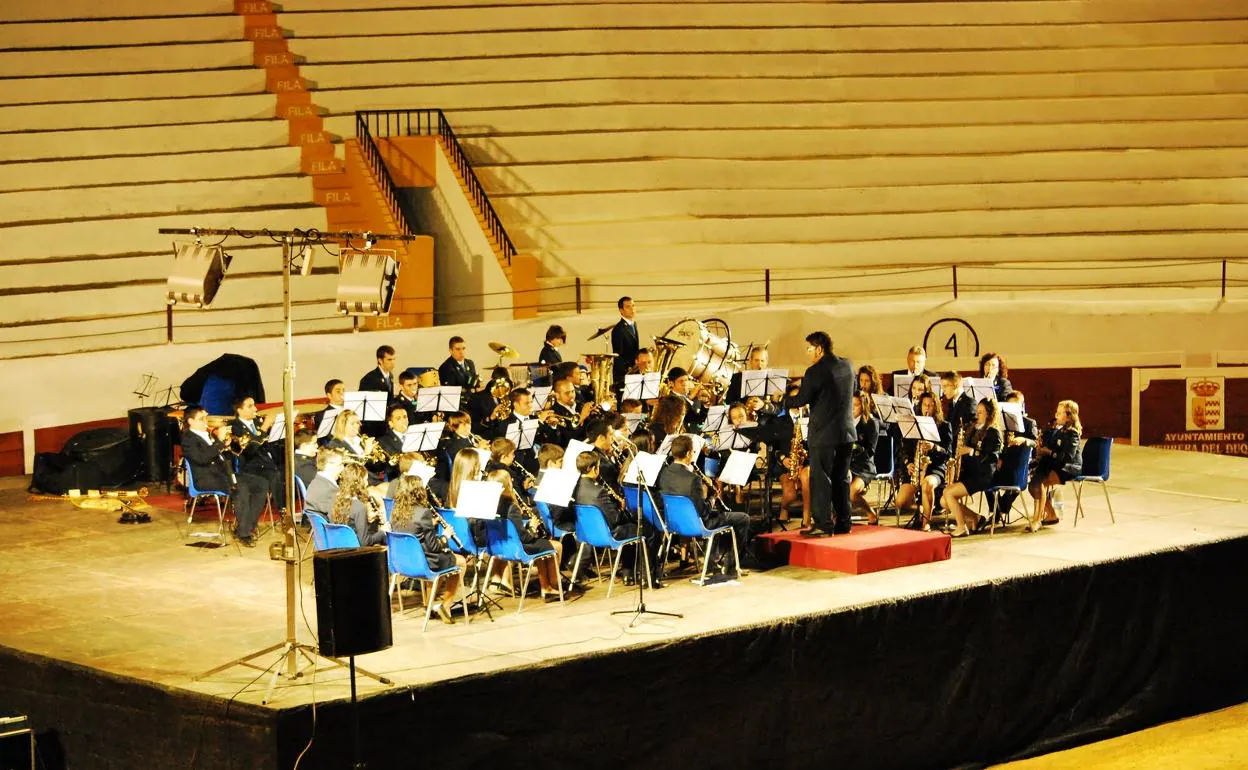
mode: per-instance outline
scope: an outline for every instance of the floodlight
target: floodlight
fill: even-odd
[[[225,253],[220,245],[207,246],[197,241],[190,243],[174,243],[174,257],[172,269],[167,281],[167,304],[172,305],[180,303],[189,304],[202,308],[211,304],[233,257]]]
[[[337,311],[344,315],[388,315],[395,290],[399,268],[395,250],[377,250],[363,251],[345,248],[341,251],[340,276],[336,292]]]

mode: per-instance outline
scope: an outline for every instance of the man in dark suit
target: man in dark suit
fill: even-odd
[[[685,424],[692,429],[699,429],[705,421],[708,410],[707,405],[698,399],[691,398],[689,394],[694,388],[696,383],[683,368],[674,367],[667,374],[671,394],[678,396],[684,401],[686,409]]]
[[[622,386],[626,372],[635,360],[640,347],[638,330],[635,321],[635,308],[633,298],[625,296],[620,298],[617,303],[621,318],[611,330],[611,340],[612,350],[616,355],[613,364],[613,380],[617,387]]]
[[[240,470],[264,478],[269,484],[268,492],[277,506],[284,507],[285,491],[284,476],[281,471],[284,460],[284,445],[265,443],[276,416],[271,414],[262,419],[258,418],[255,400],[249,395],[234,402],[235,418],[230,425],[234,442],[243,448],[238,452]]]
[[[388,345],[382,345],[376,349],[377,367],[360,378],[358,390],[363,391],[378,391],[385,392],[388,397],[393,397],[395,392],[393,371],[395,367],[395,349]]]
[[[811,537],[849,533],[851,526],[851,514],[849,498],[849,464],[853,445],[857,438],[852,411],[853,398],[858,392],[857,380],[851,361],[832,354],[832,342],[826,332],[816,331],[806,337],[807,351],[811,364],[806,370],[799,389],[790,391],[784,402],[785,408],[794,409],[809,405],[810,415],[808,430],[812,526],[800,533],[804,536]]]
[[[268,483],[264,478],[246,472],[234,473],[231,466],[233,462],[224,456],[228,426],[222,426],[210,434],[207,421],[207,412],[202,407],[194,406],[185,411],[186,430],[182,432],[181,443],[183,456],[189,463],[195,486],[199,489],[230,493],[235,513],[235,534],[239,542],[249,547],[255,547],[254,530],[265,502]]]
[[[746,513],[726,510],[716,511],[712,501],[707,501],[702,480],[695,473],[693,467],[693,442],[688,436],[680,435],[673,439],[670,453],[673,461],[660,471],[658,479],[659,491],[664,494],[689,497],[705,526],[711,529],[727,525],[732,527],[738,548],[745,551],[749,530],[749,517]],[[740,572],[736,554],[721,534],[716,540],[716,550],[712,555],[713,560],[721,561],[725,574]]]
[[[573,505],[593,505],[601,510],[613,535],[617,540],[637,535],[637,519],[635,513],[621,507],[600,477],[600,455],[595,451],[581,453],[576,460],[576,467],[581,476],[574,491]],[[647,524],[642,531],[650,561],[651,588],[664,588],[657,568],[657,561],[660,533]],[[638,563],[636,554],[631,551],[632,546],[626,546],[621,553],[619,562],[620,566],[619,573],[627,586],[634,583],[634,564]]]
[[[752,371],[760,371],[768,368],[769,356],[767,347],[755,346],[750,349],[747,359],[745,369]],[[743,375],[738,371],[732,375],[725,399],[726,403],[734,403],[743,401]]]
[[[951,371],[941,375],[942,392],[947,404],[944,413],[950,425],[951,434],[956,435],[960,429],[967,433],[974,425],[976,417],[976,405],[974,399],[963,391],[961,374],[956,371]]]
[[[463,338],[458,336],[452,336],[448,344],[450,355],[438,368],[439,378],[441,386],[461,386],[467,391],[474,391],[479,379],[474,362],[466,357],[466,344]]]

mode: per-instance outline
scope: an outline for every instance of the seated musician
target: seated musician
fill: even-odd
[[[691,430],[699,428],[705,421],[708,408],[700,399],[693,397],[701,385],[691,377],[683,368],[675,367],[668,372],[668,379],[671,394],[680,397],[684,402],[686,411],[685,422]]]
[[[546,470],[562,468],[565,454],[564,448],[554,444],[543,444],[537,456],[539,469],[537,475],[537,482],[539,486]],[[562,506],[551,504],[546,504],[553,522],[559,529],[569,532],[574,531],[576,522],[575,517],[575,509],[571,506]]]
[[[480,480],[482,475],[482,467],[479,454],[472,447],[466,447],[457,452],[452,463],[445,501],[447,508],[458,513],[459,492],[463,482]],[[470,527],[473,538],[477,546],[484,548],[486,544],[486,535],[484,526],[480,519],[470,519]]]
[[[346,455],[340,450],[321,446],[316,455],[316,476],[307,484],[306,509],[327,517],[333,509],[338,490],[338,480],[346,461]]]
[[[582,439],[584,435],[584,427],[583,422],[593,408],[592,400],[577,407],[577,396],[576,387],[570,378],[556,381],[552,391],[553,403],[548,410],[552,416],[548,424],[553,434],[549,439],[564,446],[572,439]]]
[[[662,446],[667,436],[682,433],[685,429],[686,401],[678,396],[669,394],[657,400],[649,421],[648,429],[654,439],[656,448]]]
[[[533,487],[533,482],[526,474],[526,470],[516,460],[516,444],[507,438],[496,438],[490,444],[490,460],[486,463],[485,471],[487,475],[495,470],[504,470],[511,476],[513,488],[526,491]]]
[[[976,421],[972,430],[967,433],[961,446],[953,448],[961,460],[961,467],[957,481],[950,480],[942,497],[942,503],[946,509],[954,513],[958,525],[951,536],[964,537],[981,529],[985,522],[985,518],[967,509],[964,502],[967,497],[987,489],[991,484],[1003,446],[1002,424],[998,405],[994,400],[984,399],[976,406]]]
[[[857,370],[857,374],[859,386],[859,392],[868,395],[884,393],[881,378],[875,367],[870,365],[864,365]]]
[[[941,375],[941,384],[943,396],[948,405],[944,407],[944,413],[949,421],[951,430],[956,435],[960,430],[968,434],[976,422],[976,409],[973,398],[965,393],[962,388],[962,376],[956,371],[951,371]]]
[[[541,596],[545,602],[559,601],[559,586],[562,579],[559,569],[561,562],[562,546],[560,541],[553,541],[546,536],[544,524],[540,524],[540,518],[523,497],[518,495],[511,482],[512,475],[502,468],[486,473],[486,479],[497,482],[502,486],[498,514],[500,519],[505,518],[513,523],[526,555],[554,550],[555,558],[538,560],[532,565],[538,576],[541,589]],[[495,568],[500,571],[504,564],[496,560]],[[569,584],[566,590],[573,590]]]
[[[416,405],[419,388],[419,377],[411,371],[403,371],[398,378],[398,392],[391,403],[404,407],[408,414],[408,424],[419,424],[424,421],[428,421],[427,416],[417,411]]]
[[[294,451],[295,459],[295,475],[303,481],[305,487],[310,484],[315,477],[317,472],[316,460],[319,448],[317,444],[315,432],[310,430],[300,430],[295,433],[294,439],[295,445]]]
[[[281,461],[270,451],[272,447],[266,443],[267,435],[275,420],[274,413],[259,419],[254,398],[247,396],[234,401],[235,419],[230,423],[233,447],[238,457],[240,470],[264,478],[268,483],[268,493],[278,508],[284,508],[285,490],[284,478],[281,470]]]
[[[503,418],[507,408],[503,405],[511,390],[511,383],[505,368],[496,366],[491,373],[491,378],[486,387],[468,397],[466,410],[470,416],[474,432],[483,436],[491,435],[497,429],[497,425]]]
[[[424,463],[423,456],[418,452],[399,453],[394,458],[397,475],[379,488],[384,499],[395,499],[401,482],[404,476],[411,475],[409,472],[415,463]],[[428,488],[426,488],[427,496],[433,496]]]
[[[760,371],[768,368],[769,358],[768,348],[761,346],[754,346],[749,349],[745,369],[752,371]],[[743,378],[741,372],[735,372],[731,377],[725,399],[729,402],[743,402]]]
[[[368,485],[368,475],[366,469],[358,463],[351,462],[344,465],[337,479],[337,491],[327,518],[331,523],[350,525],[362,546],[385,544],[385,532],[388,527],[385,521],[382,502],[378,495],[371,494]]]
[[[614,433],[607,419],[599,419],[591,422],[586,428],[585,441],[593,446],[593,450],[599,460],[599,478],[615,490],[620,490],[620,468],[615,458],[614,445]]]
[[[466,559],[451,552],[438,533],[434,520],[427,489],[418,477],[410,475],[399,476],[390,523],[391,531],[415,535],[419,540],[430,568],[436,572],[458,564],[461,572],[447,575],[441,582],[440,602],[435,608],[443,623],[454,623],[450,610],[460,584],[462,572],[466,565]]]
[[[1042,525],[1057,523],[1059,519],[1054,501],[1054,493],[1059,492],[1057,488],[1082,473],[1082,456],[1080,443],[1082,430],[1078,404],[1072,400],[1062,400],[1057,405],[1054,416],[1054,428],[1044,431],[1043,440],[1037,451],[1037,461],[1029,485],[1029,490],[1034,500],[1034,510],[1028,526],[1029,531],[1037,531]]]
[[[550,325],[546,331],[544,344],[539,354],[538,363],[543,365],[552,366],[562,362],[562,358],[558,349],[566,343],[566,333],[560,325]]]
[[[596,452],[582,452],[576,458],[576,468],[581,477],[576,486],[573,499],[574,505],[594,505],[603,513],[608,527],[617,540],[636,536],[638,527],[636,514],[625,507],[624,500],[599,478],[600,460]],[[658,547],[661,539],[657,530],[646,525],[641,532],[646,539],[647,552],[651,561],[651,587],[662,588],[661,577],[657,571]],[[633,567],[635,556],[630,545],[624,549],[620,557],[620,574],[626,586],[635,582]]]
[[[703,481],[693,470],[693,442],[688,436],[680,435],[673,440],[671,447],[672,462],[660,471],[658,481],[658,490],[664,494],[689,497],[707,529],[728,525],[734,530],[738,547],[745,553],[748,544],[749,516],[745,513],[724,509],[716,510],[716,499],[707,500]],[[739,565],[735,554],[728,543],[721,538],[716,539],[716,550],[711,559],[720,564],[724,574],[739,573]]]
[[[995,393],[998,401],[1005,401],[1009,394],[1013,389],[1008,377],[1008,369],[1003,359],[995,353],[989,352],[980,357],[979,364],[979,377],[992,380]]]
[[[471,420],[467,413],[461,411],[453,413],[446,419],[446,425],[442,443],[438,452],[437,477],[449,480],[452,475],[452,465],[454,460],[463,449],[469,449],[476,446],[471,429]]]
[[[225,456],[230,432],[230,425],[223,425],[210,432],[205,408],[193,406],[186,409],[184,416],[186,427],[181,436],[182,456],[188,461],[196,489],[230,493],[235,518],[234,533],[237,541],[248,547],[255,547],[254,531],[264,506],[269,485],[266,479],[245,471],[233,472],[232,457]]]
[[[934,379],[936,375],[925,368],[927,358],[925,348],[920,345],[914,345],[907,350],[907,364],[905,369],[893,371],[893,375],[902,375],[917,376],[921,374],[926,375],[930,379]]]
[[[945,483],[945,467],[951,452],[953,438],[948,425],[943,419],[940,400],[935,394],[927,393],[921,397],[919,404],[920,415],[930,417],[936,422],[942,440],[938,445],[917,439],[903,439],[900,457],[904,474],[894,500],[895,506],[899,511],[917,503],[919,515],[914,518],[910,526],[930,532],[930,523],[940,487]],[[915,463],[922,465],[922,475],[916,490],[915,479],[920,470]]]
[[[869,395],[861,393],[853,399],[852,409],[856,428],[857,439],[851,450],[850,465],[851,482],[850,487],[850,499],[852,510],[866,516],[869,525],[878,524],[878,513],[867,500],[865,493],[876,473],[875,454],[880,432],[879,423],[872,414]]]
[[[1016,455],[1022,452],[1025,447],[1035,447],[1039,436],[1035,421],[1026,415],[1024,393],[1013,389],[1003,401],[1010,403],[1018,403],[1023,411],[1023,431],[1019,432],[1005,431],[1005,444],[997,473],[994,478],[994,485],[1008,485],[1013,483],[1013,479],[1008,476],[1012,463],[1017,461]],[[989,507],[1002,517],[1011,510],[1018,493],[1004,490],[994,499],[988,495]],[[1055,517],[1052,521],[1043,521],[1044,525],[1058,523]]]
[[[389,467],[386,460],[374,458],[374,451],[377,446],[377,439],[371,436],[362,436],[361,431],[361,417],[351,410],[344,410],[336,417],[329,441],[323,446],[342,450],[349,460],[363,464],[370,474],[370,485],[382,484],[385,479],[385,474]]]
[[[388,457],[392,458],[403,453],[404,435],[409,426],[409,422],[407,409],[402,405],[395,403],[388,408],[386,427],[386,431],[377,439],[377,443]],[[397,475],[397,469],[391,463],[384,473],[388,480],[393,480]]]
[[[323,420],[329,415],[338,415],[345,405],[345,385],[343,381],[338,379],[331,379],[324,384],[324,391],[326,398],[327,406],[325,410],[316,413],[315,426],[319,432]],[[323,445],[331,439],[328,435],[320,441]]]

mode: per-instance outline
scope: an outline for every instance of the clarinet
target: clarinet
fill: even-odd
[[[714,512],[716,508],[716,503],[718,503],[720,510],[726,512],[728,509],[712,481],[702,470],[697,467],[696,462],[690,466],[697,477],[706,484],[711,489],[712,493],[710,500],[710,511]]]
[[[451,541],[461,550],[466,551],[470,551],[457,536],[454,529],[439,512],[437,508],[431,509],[431,515],[435,525],[440,524],[447,534],[442,538],[444,542]],[[430,496],[438,507],[441,507],[440,503],[431,491]]]

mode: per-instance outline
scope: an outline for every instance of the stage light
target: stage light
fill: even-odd
[[[336,292],[337,311],[344,315],[388,315],[395,290],[399,268],[395,250],[376,250],[364,251],[344,248],[341,253],[340,276]]]
[[[174,257],[172,269],[167,281],[167,304],[174,305],[181,303],[190,304],[200,308],[209,306],[214,298],[232,259],[219,245],[209,247],[197,241],[192,243],[174,243]]]

